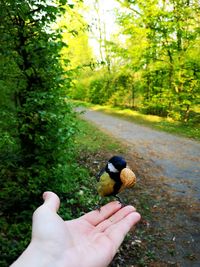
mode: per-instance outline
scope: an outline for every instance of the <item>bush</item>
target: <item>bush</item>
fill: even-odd
[[[57,16],[62,14],[63,6],[67,1],[55,1],[56,7],[50,3],[35,2],[33,8],[33,1],[25,0],[19,1],[9,0],[0,2],[2,21],[1,46],[1,70],[0,68],[2,90],[1,95],[4,103],[1,107],[1,120],[0,125],[1,129],[0,148],[0,202],[2,218],[0,222],[1,226],[1,245],[4,257],[0,262],[1,266],[7,266],[16,258],[26,245],[30,237],[30,225],[32,212],[41,202],[41,195],[44,190],[52,190],[60,195],[64,193],[69,194],[71,190],[68,180],[72,172],[69,166],[74,160],[73,137],[77,129],[75,114],[71,105],[67,100],[64,85],[63,70],[59,60],[61,49],[63,45],[60,34],[50,28]],[[70,82],[66,85],[70,87]],[[70,80],[71,76],[66,80]]]
[[[168,113],[168,107],[163,104],[157,103],[152,103],[150,102],[148,103],[142,107],[141,108],[140,110],[145,114],[148,114],[155,115],[163,117],[167,117]]]

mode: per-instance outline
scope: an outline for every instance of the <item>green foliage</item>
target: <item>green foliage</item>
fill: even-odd
[[[137,90],[136,85],[134,88],[134,77],[129,73],[124,72],[109,74],[104,69],[95,73],[90,80],[89,84],[87,84],[87,90],[82,86],[78,87],[80,83],[76,86],[75,92],[77,92],[77,86],[79,89],[79,94],[76,94],[76,99],[82,100],[86,100],[94,104],[104,104],[108,103],[114,106],[127,106],[132,107],[134,104],[135,97]],[[83,90],[83,92],[81,95],[81,90]]]
[[[96,69],[89,79],[89,89],[84,87],[79,87],[79,93],[75,98],[88,101],[97,104],[111,104],[117,106],[130,107],[141,110],[142,112],[166,117],[170,117],[178,121],[186,122],[192,122],[195,115],[195,122],[199,116],[194,111],[196,107],[199,107],[199,99],[200,63],[199,58],[200,52],[199,45],[200,35],[198,23],[200,16],[198,4],[194,1],[154,1],[135,0],[137,1],[118,1],[125,9],[116,11],[116,19],[120,27],[119,32],[114,35],[111,41],[103,42],[104,46],[104,52],[109,59],[109,64],[106,60],[105,65],[100,68]]]
[[[1,239],[2,255],[1,266],[8,266],[22,251],[30,239],[30,225],[32,212],[40,203],[41,195],[44,190],[52,190],[60,195],[64,194],[70,199],[73,186],[73,173],[83,180],[85,173],[73,164],[75,158],[73,142],[74,135],[77,131],[75,115],[71,105],[66,97],[66,88],[71,87],[72,74],[63,70],[60,60],[60,51],[64,45],[60,31],[55,29],[53,22],[66,10],[62,7],[68,1],[18,1],[10,0],[0,2],[1,14],[1,29],[0,70],[1,78],[0,82],[1,90],[1,118],[0,125],[1,129],[0,146],[0,185],[1,189],[0,196],[0,202],[2,219],[0,220],[1,228]],[[78,204],[78,197],[75,198]]]
[[[50,24],[61,11],[49,4],[44,3],[40,5],[25,2],[11,1],[1,2],[2,16],[4,19],[3,27],[3,32],[1,56],[5,65],[2,80],[2,86],[5,92],[3,96],[8,104],[8,108],[4,105],[1,112],[6,115],[2,119],[3,135],[1,155],[4,159],[5,149],[5,142],[9,147],[8,151],[17,147],[17,156],[15,162],[12,158],[8,166],[12,165],[12,171],[8,173],[5,169],[3,173],[2,185],[3,189],[6,178],[12,182],[19,182],[22,187],[21,191],[29,198],[28,194],[38,194],[45,184],[54,184],[54,169],[60,162],[64,163],[65,154],[68,149],[71,138],[74,132],[73,112],[70,106],[66,100],[62,85],[62,69],[59,65],[59,52],[62,45],[59,33],[53,32],[50,28]],[[6,60],[13,62],[12,67],[7,67]],[[5,50],[6,41],[12,44]],[[12,82],[6,78],[11,76],[13,78]],[[44,16],[42,12],[46,12],[49,16]],[[8,114],[11,119],[5,120]],[[13,98],[9,100],[6,94]],[[2,166],[6,165],[3,159]],[[10,31],[12,25],[12,36]],[[41,16],[40,20],[36,17]],[[7,159],[4,160],[8,163]]]
[[[199,30],[197,22],[199,21],[199,8],[197,2],[173,1],[166,2],[137,0],[133,1],[119,1],[127,8],[127,12],[119,12],[118,17],[121,32],[114,37],[112,41],[100,40],[101,53],[105,50],[106,60],[95,66],[88,43],[88,36],[86,32],[88,26],[76,8],[76,4],[83,1],[75,1],[73,5],[64,0],[53,1],[13,0],[2,0],[0,4],[1,12],[0,16],[1,24],[0,31],[1,35],[0,44],[0,110],[1,114],[0,127],[1,131],[0,142],[0,178],[1,232],[2,258],[0,262],[1,266],[8,266],[20,253],[29,241],[31,215],[36,206],[40,205],[40,198],[43,190],[52,190],[60,195],[67,207],[61,207],[61,214],[67,219],[78,215],[93,204],[94,200],[90,195],[91,191],[87,181],[89,177],[87,172],[76,163],[76,154],[74,146],[74,136],[77,131],[76,118],[71,105],[68,101],[68,96],[100,104],[108,103],[115,106],[130,107],[147,113],[170,117],[183,121],[188,124],[181,124],[184,132],[191,132],[190,122],[196,125],[199,121],[199,93],[200,67]],[[60,19],[62,30],[55,25],[61,15],[67,20]],[[162,120],[158,127],[169,127],[171,125]],[[94,143],[99,137],[91,131]],[[193,130],[198,137],[198,127],[194,126]],[[122,35],[121,42],[115,40]]]
[[[106,96],[108,92],[108,86],[107,88],[108,81],[107,77],[102,77],[99,79],[94,79],[90,84],[89,94],[88,97],[89,101],[90,101],[95,104],[104,104],[108,98],[106,98]]]

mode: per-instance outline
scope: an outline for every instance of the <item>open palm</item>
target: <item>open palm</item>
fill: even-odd
[[[54,259],[59,259],[59,266],[64,266],[76,267],[80,266],[85,267],[103,267],[108,265],[114,256],[118,248],[122,242],[126,234],[131,228],[135,224],[140,220],[140,216],[131,205],[121,208],[121,204],[115,201],[103,206],[100,211],[96,210],[92,211],[77,219],[69,221],[64,221],[57,213],[60,203],[58,196],[50,191],[43,194],[44,204],[36,210],[33,216],[32,243],[34,244]]]

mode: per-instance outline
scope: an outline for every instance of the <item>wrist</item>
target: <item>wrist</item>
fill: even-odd
[[[46,248],[44,246],[43,248],[36,243],[38,242],[35,242],[31,241],[31,242],[26,249],[21,255],[10,267],[28,267],[26,266],[32,267],[36,267],[34,266],[41,267],[61,267],[58,262],[60,261],[48,252]]]

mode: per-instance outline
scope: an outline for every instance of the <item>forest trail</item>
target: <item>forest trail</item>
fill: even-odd
[[[199,201],[200,199],[200,143],[186,138],[179,137],[166,133],[158,131],[118,118],[96,111],[83,109],[85,110],[83,115],[85,119],[93,122],[101,129],[118,138],[129,145],[129,149],[136,152],[145,160],[157,166],[158,173],[154,173],[154,175],[159,176],[161,175],[167,177],[166,184],[173,189],[175,193],[184,196],[191,197]]]
[[[166,259],[167,265],[155,265],[158,266],[174,266],[193,267],[200,266],[200,257],[199,253],[200,243],[200,229],[199,229],[200,215],[200,143],[189,139],[154,130],[150,128],[133,123],[120,118],[105,114],[103,112],[95,111],[84,108],[78,108],[78,111],[85,111],[81,116],[87,120],[95,124],[98,128],[123,142],[128,148],[128,160],[133,162],[136,167],[140,177],[144,176],[148,177],[150,185],[148,190],[152,191],[154,198],[159,199],[160,203],[155,205],[155,217],[151,220],[155,227],[161,227],[164,229],[165,237],[173,248],[174,252],[168,255],[165,246],[159,252],[162,259]]]

